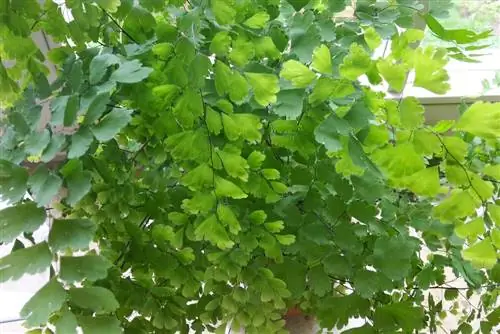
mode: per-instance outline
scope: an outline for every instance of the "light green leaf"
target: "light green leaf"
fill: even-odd
[[[489,238],[485,238],[466,249],[462,251],[462,255],[464,259],[471,262],[474,267],[480,268],[484,268],[489,269],[493,268],[497,261],[497,257],[495,249],[492,244],[492,240]]]
[[[109,80],[116,81],[122,83],[135,83],[140,82],[147,78],[151,73],[154,69],[147,67],[143,67],[140,61],[136,59],[135,60],[123,62],[118,69],[113,72]]]
[[[99,123],[91,128],[92,132],[97,140],[101,142],[105,142],[110,140],[119,133],[121,129],[127,125],[131,119],[131,111],[129,110],[115,108],[109,113],[103,117]]]
[[[424,107],[420,103],[417,98],[413,97],[406,97],[400,102],[399,107],[401,124],[404,128],[409,129],[414,129],[419,127],[423,125],[424,119]]]
[[[46,324],[48,322],[49,318],[53,312],[57,311],[61,308],[67,297],[65,289],[61,285],[56,278],[53,278],[39,290],[33,296],[24,306],[19,314],[25,319],[25,326],[32,327]]]
[[[86,255],[84,256],[62,256],[60,259],[60,278],[68,283],[79,282],[85,280],[90,281],[94,281],[106,278],[108,269],[113,265],[104,257],[97,255]]]
[[[301,63],[295,60],[289,60],[284,63],[281,71],[280,76],[290,81],[295,87],[300,88],[304,88],[313,82],[316,77],[315,73]]]
[[[238,199],[246,198],[249,196],[243,192],[243,190],[232,182],[228,180],[218,176],[216,176],[215,181],[215,190],[216,196],[227,197]]]
[[[277,99],[276,95],[279,91],[279,82],[278,77],[272,74],[262,73],[250,73],[246,72],[245,75],[249,83],[253,90],[255,99],[260,105],[265,106],[276,102]]]
[[[248,156],[247,161],[248,163],[250,168],[259,168],[262,164],[266,157],[265,154],[262,153],[258,151],[254,151]]]
[[[92,134],[92,133],[89,129],[85,127],[81,127],[76,133],[71,136],[71,142],[68,153],[68,158],[71,159],[77,158],[85,154],[94,140]]]
[[[398,63],[391,59],[393,58],[388,57],[377,61],[377,68],[380,74],[389,85],[393,89],[398,92],[401,92],[404,88],[409,71],[409,67],[404,63]]]
[[[275,236],[279,243],[286,246],[290,245],[294,243],[296,238],[295,235],[291,235],[290,234],[286,235],[275,235]]]
[[[440,188],[439,171],[437,166],[433,167],[425,168],[410,176],[407,180],[408,184],[407,187],[413,192],[418,195],[429,196],[436,196],[439,192]]]
[[[424,50],[419,48],[415,55],[414,61],[415,75],[414,85],[416,86],[424,88],[436,94],[444,94],[449,90],[450,86],[448,82],[449,77],[445,67],[447,63],[446,55],[446,51],[441,49],[436,50],[429,46]]]
[[[278,59],[282,56],[280,52],[275,45],[271,37],[267,36],[264,36],[256,40],[254,40],[255,50],[256,56],[259,58],[263,58]]]
[[[237,66],[242,67],[249,63],[252,58],[254,58],[255,54],[254,44],[250,40],[246,38],[241,35],[239,35],[237,39],[233,41],[231,51],[229,55],[229,59]]]
[[[262,134],[260,130],[262,128],[262,124],[260,119],[257,115],[251,114],[242,113],[234,114],[230,116],[239,129],[239,132],[242,138],[250,142],[258,142],[261,140]]]
[[[115,311],[120,305],[111,291],[103,287],[91,286],[92,287],[72,288],[69,291],[69,298],[71,302],[80,307],[92,310],[97,314],[109,313]]]
[[[230,239],[226,231],[222,225],[217,219],[216,215],[212,213],[212,215],[205,219],[194,231],[195,235],[198,240],[206,240],[213,244],[222,249],[232,248],[234,244]]]
[[[241,132],[239,127],[238,126],[238,125],[233,118],[232,115],[228,115],[224,113],[222,115],[222,123],[224,131],[224,133],[228,140],[233,141],[238,140],[240,136]]]
[[[500,103],[476,102],[465,111],[461,116],[455,126],[455,129],[468,132],[474,135],[487,139],[496,139],[500,137]]]
[[[208,186],[213,186],[214,174],[212,169],[207,163],[203,163],[190,171],[182,177],[181,181],[183,185],[186,185],[189,189],[194,191],[198,190],[202,190],[204,188]]]
[[[45,241],[34,246],[17,250],[4,257],[0,258],[0,283],[1,283],[11,280],[17,280],[25,274],[36,274],[45,271],[50,266],[52,259],[52,255]]]
[[[355,80],[363,74],[367,73],[370,69],[372,65],[372,61],[370,56],[363,47],[355,43],[350,46],[348,55],[344,58],[343,63],[339,66],[341,76],[347,79],[351,80]]]
[[[484,221],[481,217],[477,217],[471,221],[464,224],[459,225],[455,227],[455,233],[461,238],[475,238],[480,235],[482,235],[485,231],[485,225]]]
[[[56,328],[56,332],[58,333],[77,334],[77,329],[78,325],[77,320],[74,314],[66,308],[60,313],[60,315],[54,324]]]
[[[220,57],[228,54],[230,50],[232,40],[228,32],[226,31],[220,31],[213,37],[209,48],[210,52],[215,54]]]
[[[121,0],[94,0],[97,4],[107,11],[111,13],[115,13],[117,11],[121,4]]]
[[[309,0],[287,0],[287,1],[297,12],[301,10],[304,7],[311,1]]]
[[[241,231],[241,227],[239,222],[231,207],[227,206],[228,205],[219,204],[217,208],[217,216],[221,223],[225,224],[228,228],[231,233],[236,235],[237,234]]]
[[[54,251],[61,251],[70,248],[75,250],[88,248],[89,244],[92,240],[95,232],[97,228],[93,222],[87,219],[55,219],[50,230],[48,238],[49,244]]]
[[[84,171],[73,173],[66,178],[66,182],[68,191],[68,195],[66,201],[69,205],[73,205],[79,201],[90,191],[91,187],[91,177],[90,172]]]
[[[218,23],[223,25],[235,23],[234,22],[236,15],[235,5],[234,0],[212,0],[211,5],[212,12],[213,12]]]
[[[9,243],[24,232],[29,233],[33,232],[39,228],[45,221],[46,217],[45,210],[42,208],[38,208],[34,202],[28,202],[19,204],[15,206],[6,208],[0,211],[0,230],[2,231],[0,234],[0,243]]]
[[[322,44],[314,50],[312,63],[311,65],[313,69],[321,73],[327,74],[331,74],[332,72],[332,67],[331,56],[330,51],[326,45]]]
[[[370,26],[370,27],[364,29],[364,39],[367,44],[372,51],[378,48],[381,44],[382,40],[380,36],[374,28]]]
[[[101,54],[94,57],[90,63],[89,68],[89,82],[93,85],[101,81],[104,76],[108,67],[113,65],[120,64],[120,59],[116,55],[112,54]]]
[[[476,209],[480,206],[481,202],[472,194],[467,190],[455,190],[449,197],[445,199],[433,209],[433,214],[435,217],[440,219],[444,222],[453,222],[459,218],[462,218],[474,214]]]
[[[251,17],[244,21],[243,24],[248,27],[254,29],[259,29],[264,27],[269,20],[270,18],[269,14],[266,12],[262,11],[255,14]]]
[[[83,331],[83,334],[122,334],[123,332],[120,327],[120,323],[116,317],[112,316],[98,316],[94,317],[90,316],[78,316],[78,323],[81,327]]]
[[[241,179],[243,181],[248,181],[248,172],[249,166],[246,160],[238,154],[233,153],[224,151],[218,151],[217,154],[220,158],[222,160],[222,164],[228,175],[232,177]]]
[[[222,122],[220,113],[214,110],[210,107],[207,107],[206,116],[207,127],[210,132],[216,135],[219,135],[222,130]]]
[[[482,172],[483,174],[491,177],[497,180],[500,180],[500,164],[495,164],[497,165],[487,165],[483,168]]]
[[[489,215],[492,220],[496,225],[496,226],[500,226],[500,207],[499,205],[491,204],[492,203],[488,204],[487,209]]]

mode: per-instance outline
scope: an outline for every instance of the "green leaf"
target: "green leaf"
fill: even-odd
[[[333,79],[325,77],[320,77],[309,96],[309,103],[315,105],[326,100],[330,98],[342,98],[355,92],[354,88],[352,85],[352,83],[346,80],[337,79]]]
[[[27,233],[31,233],[38,229],[45,221],[46,217],[45,210],[42,208],[38,208],[34,202],[25,202],[27,203],[22,203],[15,206],[6,208],[0,211],[0,229],[3,233],[0,233],[0,243],[9,243],[24,232]]]
[[[109,93],[101,93],[96,96],[92,101],[89,106],[83,123],[87,125],[92,124],[100,118],[105,111],[108,103],[110,99]]]
[[[66,178],[66,182],[68,191],[68,195],[66,201],[69,205],[73,205],[78,202],[90,191],[91,187],[91,176],[89,172],[85,171],[81,171],[76,173],[73,173]]]
[[[134,60],[121,63],[119,68],[112,73],[110,80],[115,81],[122,83],[135,83],[140,82],[147,78],[151,73],[153,69],[147,67],[143,67],[139,60],[135,59]]]
[[[308,282],[311,286],[313,292],[320,297],[326,294],[331,291],[332,287],[332,283],[330,277],[324,272],[320,266],[313,267],[308,273]]]
[[[294,243],[296,239],[295,235],[291,235],[290,234],[286,235],[275,235],[275,236],[279,243],[286,246],[290,245]]]
[[[34,132],[27,136],[24,143],[25,150],[28,154],[35,155],[40,155],[45,148],[46,148],[49,143],[51,138],[50,133],[46,128],[40,133]]]
[[[277,100],[276,94],[280,91],[279,86],[279,81],[277,77],[272,74],[260,73],[252,73],[246,72],[245,75],[249,83],[253,90],[255,99],[260,105],[265,106],[276,102]]]
[[[411,269],[411,259],[419,248],[419,243],[417,239],[407,237],[399,236],[397,237],[381,237],[376,240],[373,251],[374,265],[378,270],[393,281],[404,279],[409,273]]]
[[[372,61],[369,54],[364,50],[362,46],[354,43],[350,46],[349,50],[349,54],[345,57],[342,63],[339,68],[341,76],[347,79],[352,80],[356,80],[360,76],[368,72],[372,65]]]
[[[500,103],[476,102],[465,111],[461,116],[455,126],[455,129],[468,132],[474,135],[487,139],[495,139],[499,137],[500,133]]]
[[[314,81],[316,77],[315,73],[301,63],[295,60],[289,60],[284,63],[280,73],[280,77],[284,78],[290,81],[295,87],[300,88],[305,88]]]
[[[401,124],[404,128],[409,129],[414,129],[419,127],[423,125],[424,119],[424,107],[420,103],[417,98],[413,97],[406,97],[399,103],[399,108]]]
[[[373,27],[369,27],[365,29],[364,30],[364,39],[367,44],[372,51],[377,49],[380,45],[382,42],[382,40],[380,36],[377,32]]]
[[[33,175],[31,175],[28,182],[30,186],[35,197],[35,201],[37,202],[39,206],[45,206],[49,204],[59,192],[62,185],[62,181],[60,177],[51,173],[44,167],[39,167]]]
[[[494,267],[497,262],[497,258],[496,251],[492,244],[492,240],[490,238],[486,238],[462,251],[462,255],[464,259],[471,262],[474,267],[490,269]]]
[[[27,170],[10,162],[4,160],[0,160],[0,200],[5,201],[8,203],[14,203],[20,200],[25,196],[27,188],[28,174]]]
[[[52,255],[45,241],[34,246],[17,250],[4,257],[0,258],[0,283],[1,283],[11,280],[17,280],[25,274],[36,274],[45,271],[50,266],[52,259]]]
[[[234,244],[228,236],[226,231],[222,225],[217,219],[216,215],[212,213],[212,215],[205,219],[194,231],[195,235],[198,240],[206,240],[213,244],[222,249],[232,248]]]
[[[250,168],[259,168],[262,164],[266,157],[264,154],[258,151],[254,151],[248,156],[247,160],[247,164],[248,162]]]
[[[80,157],[86,153],[93,141],[92,133],[89,129],[85,127],[81,127],[76,133],[72,135],[71,139],[71,143],[69,147],[68,154],[68,159],[72,159]]]
[[[89,70],[89,82],[93,85],[100,82],[106,74],[107,68],[113,65],[120,64],[120,59],[113,54],[101,54],[94,57],[90,63]]]
[[[482,235],[485,231],[485,224],[483,219],[479,217],[478,217],[467,223],[459,225],[455,227],[455,233],[461,238],[475,238],[480,235]]]
[[[111,291],[107,289],[102,287],[92,286],[93,287],[71,288],[69,291],[69,298],[70,302],[82,308],[90,309],[97,314],[109,313],[115,311],[120,305]]]
[[[322,45],[315,49],[313,53],[313,57],[311,65],[313,69],[321,73],[327,74],[331,74],[332,72],[332,67],[331,56],[330,51],[326,45],[322,44]]]
[[[92,221],[85,219],[55,219],[50,230],[48,238],[49,244],[54,251],[61,251],[70,248],[75,250],[88,248],[90,242],[93,240],[94,234],[97,228]]]
[[[234,22],[236,15],[236,10],[234,9],[235,5],[234,0],[212,0],[211,4],[212,13],[213,12],[218,23],[223,25],[235,23]]]
[[[218,176],[216,176],[215,179],[215,192],[216,196],[227,197],[233,198],[236,199],[240,199],[248,197],[248,195],[247,194],[243,192],[243,190],[232,182],[228,180]]]
[[[255,14],[251,17],[244,21],[243,24],[248,27],[254,29],[259,29],[264,27],[269,20],[270,18],[269,14],[266,12],[262,11]]]
[[[340,136],[345,136],[349,134],[350,128],[349,123],[345,120],[340,118],[334,114],[332,114],[327,118],[315,129],[314,133],[316,141],[324,145],[328,151],[336,152],[342,149],[342,144]]]
[[[255,56],[255,52],[254,45],[251,41],[241,35],[239,35],[237,39],[233,41],[231,51],[229,57],[232,62],[237,66],[242,67],[249,63],[251,59]]]
[[[55,157],[61,150],[66,142],[64,137],[66,136],[53,134],[51,138],[50,142],[43,152],[42,156],[41,157],[41,161],[46,162],[48,162],[55,158]]]
[[[56,328],[56,332],[61,333],[76,334],[78,325],[77,320],[75,316],[72,312],[65,308],[60,314],[60,315],[54,324]]]
[[[106,278],[107,274],[107,270],[111,267],[111,263],[104,257],[97,255],[87,255],[78,257],[64,256],[60,257],[60,278],[68,283],[79,282],[85,280],[90,281],[94,281]]]
[[[94,316],[96,317],[88,316],[78,316],[78,323],[81,327],[84,334],[105,334],[122,334],[123,332],[120,326],[120,322],[113,316]]]
[[[476,33],[473,31],[465,29],[452,29],[448,30],[443,27],[436,18],[429,14],[426,14],[424,17],[427,25],[432,32],[441,39],[447,41],[452,41],[458,44],[467,44],[476,42],[480,40],[485,39],[491,36],[492,30],[487,30],[480,33]]]
[[[97,140],[101,142],[105,142],[110,140],[119,133],[121,129],[127,125],[131,119],[131,111],[129,110],[114,108],[111,112],[104,116],[98,124],[91,128],[92,132]]]
[[[413,306],[411,302],[399,302],[386,305],[380,306],[375,310],[374,321],[375,326],[386,331],[390,331],[397,328],[402,328],[405,332],[410,332],[416,329],[420,329],[424,327],[424,312],[421,307]]]
[[[39,290],[34,294],[32,298],[25,304],[20,313],[20,314],[25,320],[24,326],[31,327],[47,324],[48,320],[52,313],[60,309],[65,301],[67,296],[65,290],[57,280],[58,279],[53,278]]]
[[[274,113],[285,118],[294,120],[298,118],[302,114],[303,108],[303,102],[305,94],[305,90],[301,89],[291,89],[287,90],[281,90],[277,95],[277,100],[275,105],[273,109]]]
[[[304,7],[311,1],[309,0],[287,0],[287,1],[297,12],[301,10]]]

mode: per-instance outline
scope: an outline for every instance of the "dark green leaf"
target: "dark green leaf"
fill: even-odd
[[[33,232],[39,228],[44,222],[46,218],[45,210],[42,208],[38,208],[34,202],[28,202],[9,207],[0,211],[0,228],[2,232],[0,235],[0,242],[10,242],[24,232],[29,233]]]
[[[88,248],[89,244],[93,239],[96,228],[95,224],[86,219],[55,219],[50,230],[48,239],[50,247],[55,251],[65,250],[67,248],[75,249],[75,250]]]

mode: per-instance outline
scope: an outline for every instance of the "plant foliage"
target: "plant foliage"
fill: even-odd
[[[317,318],[322,328],[342,328],[351,317],[365,318],[365,326],[345,333],[435,332],[449,313],[458,315],[457,332],[472,333],[472,322],[480,322],[480,333],[491,333],[499,321],[498,297],[500,233],[499,170],[500,103],[477,102],[463,109],[460,118],[427,125],[424,121],[424,107],[413,96],[393,100],[371,87],[384,83],[401,93],[409,73],[415,73],[414,85],[439,94],[449,90],[446,62],[490,34],[446,29],[416,1],[400,0],[389,1],[357,0],[356,19],[348,21],[333,18],[348,5],[345,0],[180,0],[66,0],[65,9],[51,1],[0,0],[0,97],[3,108],[0,147],[0,196],[11,206],[0,211],[1,243],[14,242],[13,252],[0,260],[0,282],[50,269],[51,279],[22,309],[27,325],[47,332],[75,333],[78,326],[86,333],[158,333],[223,331],[227,323],[245,328],[247,333],[283,333],[285,309],[296,306]],[[456,49],[417,47],[424,31],[411,28],[415,19],[424,20],[437,37],[458,44]],[[53,221],[47,242],[29,243],[32,233],[51,215],[50,205],[61,214]],[[31,39],[31,31],[43,31],[60,46],[44,54]],[[468,309],[457,301],[478,293],[480,304]],[[392,43],[381,58],[372,55],[384,39]],[[449,278],[464,281],[452,289]],[[49,79],[50,68],[56,68],[57,79]],[[367,78],[371,85],[361,84],[360,77]]]

